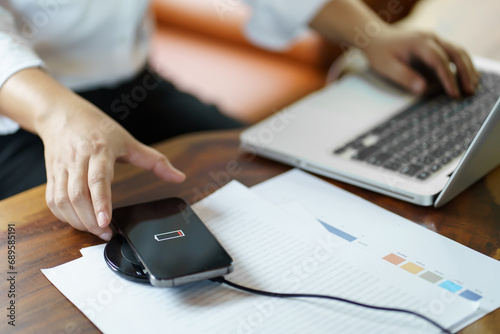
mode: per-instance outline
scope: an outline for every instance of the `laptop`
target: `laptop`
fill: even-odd
[[[476,66],[483,73],[476,95],[455,101],[437,90],[418,97],[407,93],[368,71],[349,74],[320,90],[311,94],[279,112],[243,131],[240,136],[241,146],[246,151],[315,173],[361,187],[419,205],[440,207],[500,164],[500,64],[486,59],[475,59]]]

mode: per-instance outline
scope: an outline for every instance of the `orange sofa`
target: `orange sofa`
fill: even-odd
[[[325,84],[329,66],[341,53],[340,48],[326,41],[314,32],[308,32],[302,37],[286,52],[272,52],[258,48],[247,41],[242,32],[245,22],[251,13],[249,8],[240,1],[230,0],[153,0],[153,10],[156,18],[157,30],[152,43],[151,64],[161,74],[174,83],[181,89],[195,95],[205,102],[215,104],[225,113],[247,123],[254,123],[315,90],[319,89]],[[366,0],[377,12],[382,13],[389,0]],[[409,6],[397,17],[390,17],[394,22],[409,11]]]

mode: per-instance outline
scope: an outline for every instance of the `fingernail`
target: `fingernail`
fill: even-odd
[[[423,91],[425,86],[425,83],[421,80],[414,80],[412,84],[412,91],[415,93],[419,93]]]
[[[177,178],[182,181],[183,180],[186,178],[186,175],[182,172],[179,170],[175,168],[174,169],[177,173]]]
[[[102,233],[102,234],[98,236],[102,239],[106,241],[109,241],[111,238],[112,234],[108,232],[104,232],[106,233]]]
[[[476,90],[475,86],[472,84],[469,86],[468,94],[469,92],[469,95],[474,95]]]
[[[105,227],[108,220],[108,219],[107,215],[104,212],[100,211],[97,217],[98,225],[101,227]]]

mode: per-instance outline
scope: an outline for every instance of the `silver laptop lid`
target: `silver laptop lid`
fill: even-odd
[[[455,170],[434,203],[434,207],[441,207],[457,195],[496,167],[500,164],[500,151],[499,147],[500,139],[500,98],[495,105],[457,166]]]

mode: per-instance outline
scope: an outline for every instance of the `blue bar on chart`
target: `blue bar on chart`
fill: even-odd
[[[462,289],[462,286],[459,285],[455,283],[448,280],[445,281],[438,285],[439,286],[448,290],[453,293],[454,293]]]
[[[349,234],[330,225],[320,220],[318,220],[329,232],[338,236],[350,242],[351,242],[357,239],[357,238]]]
[[[460,295],[461,296],[472,301],[476,301],[482,298],[483,297],[479,295],[467,289],[468,290],[463,291]]]

